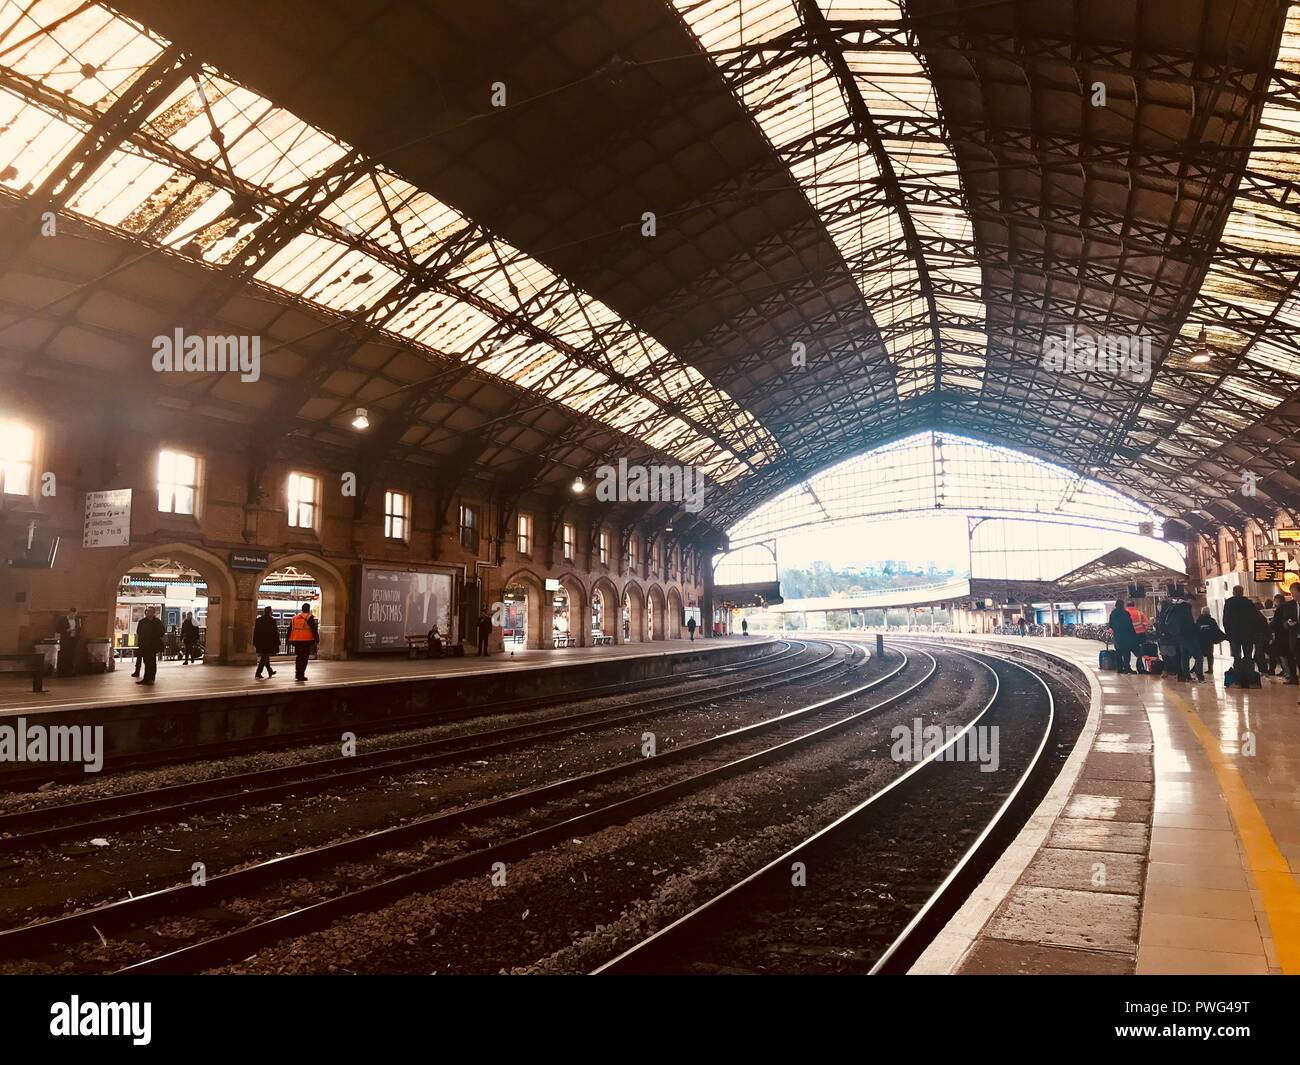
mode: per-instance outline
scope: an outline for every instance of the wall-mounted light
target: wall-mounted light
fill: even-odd
[[[1201,365],[1210,363],[1212,358],[1212,354],[1207,342],[1205,327],[1202,326],[1199,333],[1197,345],[1192,354],[1189,361],[1193,364]]]
[[[581,476],[576,476],[571,485],[571,490],[575,493],[582,493],[585,489],[585,484]]]

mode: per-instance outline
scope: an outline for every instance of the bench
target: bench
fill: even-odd
[[[593,642],[594,646],[613,645],[613,638],[611,635],[597,634],[593,634]]]
[[[32,691],[38,693],[44,692],[43,681],[45,669],[45,655],[39,651],[34,653],[6,654],[0,655],[0,672],[6,672],[22,674],[30,674],[32,678]]]
[[[427,635],[411,635],[409,634],[404,637],[408,646],[408,658],[413,659],[419,658],[422,652],[427,656],[428,650],[428,640]]]
[[[574,642],[573,638],[567,635],[556,635],[554,638],[554,646],[557,648],[566,648],[574,645]]]

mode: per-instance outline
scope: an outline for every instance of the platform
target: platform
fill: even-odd
[[[479,657],[411,660],[403,656],[310,662],[305,684],[294,681],[292,657],[278,658],[275,678],[256,680],[253,666],[185,665],[179,661],[160,662],[155,686],[136,685],[129,669],[69,678],[48,677],[45,693],[33,693],[16,679],[0,689],[0,722],[21,717],[29,725],[103,726],[110,758],[289,734],[332,724],[356,726],[497,701],[583,691],[599,685],[669,677],[717,663],[739,661],[771,651],[772,638],[715,637],[644,642],[591,648],[521,649]],[[0,764],[0,780],[15,768],[11,762]]]
[[[1089,679],[1093,703],[1078,745],[1044,802],[976,891],[912,968],[913,973],[1052,974],[1298,974],[1300,964],[1300,689],[1266,677],[1262,689],[1224,689],[1220,674],[1202,684],[1097,671],[1098,642],[1066,638],[969,637],[957,637],[1049,651],[1081,667]]]

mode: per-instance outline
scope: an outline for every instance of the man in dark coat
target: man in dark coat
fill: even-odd
[[[696,619],[692,615],[687,622],[687,627],[690,639],[693,643],[697,626]]]
[[[1176,656],[1178,681],[1188,682],[1191,678],[1191,664],[1195,662],[1195,672],[1200,680],[1204,680],[1204,666],[1200,651],[1198,635],[1190,604],[1184,600],[1177,600],[1172,605],[1167,615],[1167,623],[1170,635],[1177,646]]]
[[[1286,623],[1288,608],[1295,605],[1279,592],[1274,598],[1273,616],[1270,621],[1271,643],[1271,655],[1273,660],[1281,666],[1286,684],[1293,685],[1300,683],[1297,679],[1297,671],[1290,631]]]
[[[180,638],[183,654],[183,664],[189,664],[198,659],[198,646],[200,635],[199,628],[193,619],[192,613],[186,611],[180,629]]]
[[[1243,686],[1254,674],[1253,656],[1254,648],[1261,630],[1267,631],[1267,624],[1255,603],[1244,596],[1244,589],[1240,586],[1235,586],[1232,595],[1224,605],[1223,616],[1223,627],[1228,639],[1233,660],[1233,667],[1237,683]]]
[[[275,672],[270,663],[270,656],[280,652],[280,638],[278,625],[273,615],[272,607],[267,606],[256,620],[253,635],[254,648],[259,656],[255,674],[256,679],[261,679],[263,668],[269,677],[275,677]]]
[[[56,622],[56,631],[59,642],[59,648],[57,662],[57,671],[60,676],[70,676],[75,674],[82,623],[75,607],[68,609],[67,614],[59,616]]]
[[[1109,617],[1109,623],[1113,634],[1118,672],[1122,674],[1132,673],[1129,663],[1130,656],[1134,650],[1138,648],[1138,641],[1130,615],[1128,614],[1122,601],[1117,601]]]
[[[488,642],[493,629],[493,623],[490,615],[485,613],[480,616],[477,628],[477,655],[483,656],[488,654]]]
[[[164,624],[157,615],[157,606],[147,606],[145,616],[137,625],[137,644],[143,665],[143,677],[135,683],[145,685],[151,685],[155,683],[158,655],[162,653],[165,645],[166,632]]]

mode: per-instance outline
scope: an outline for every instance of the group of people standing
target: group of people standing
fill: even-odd
[[[295,681],[305,682],[307,665],[319,642],[319,624],[312,612],[310,603],[302,603],[299,612],[291,617],[287,639],[288,644],[295,657]],[[264,668],[268,677],[274,677],[277,672],[271,667],[270,657],[280,653],[280,633],[272,608],[267,606],[255,622],[253,636],[254,648],[259,656],[255,674],[256,679],[262,679]]]
[[[1132,602],[1116,601],[1108,620],[1114,640],[1117,672],[1134,673],[1130,660],[1135,656],[1137,674],[1160,673],[1183,682],[1204,681],[1207,672],[1213,676],[1215,645],[1227,640],[1233,661],[1233,683],[1240,687],[1257,686],[1259,674],[1284,676],[1287,684],[1300,684],[1296,666],[1300,658],[1300,582],[1292,586],[1289,597],[1278,594],[1270,605],[1263,607],[1245,596],[1242,586],[1234,587],[1232,597],[1224,604],[1222,627],[1206,606],[1195,616],[1187,599],[1170,599],[1162,607],[1153,624]],[[1264,613],[1271,606],[1272,618]]]

